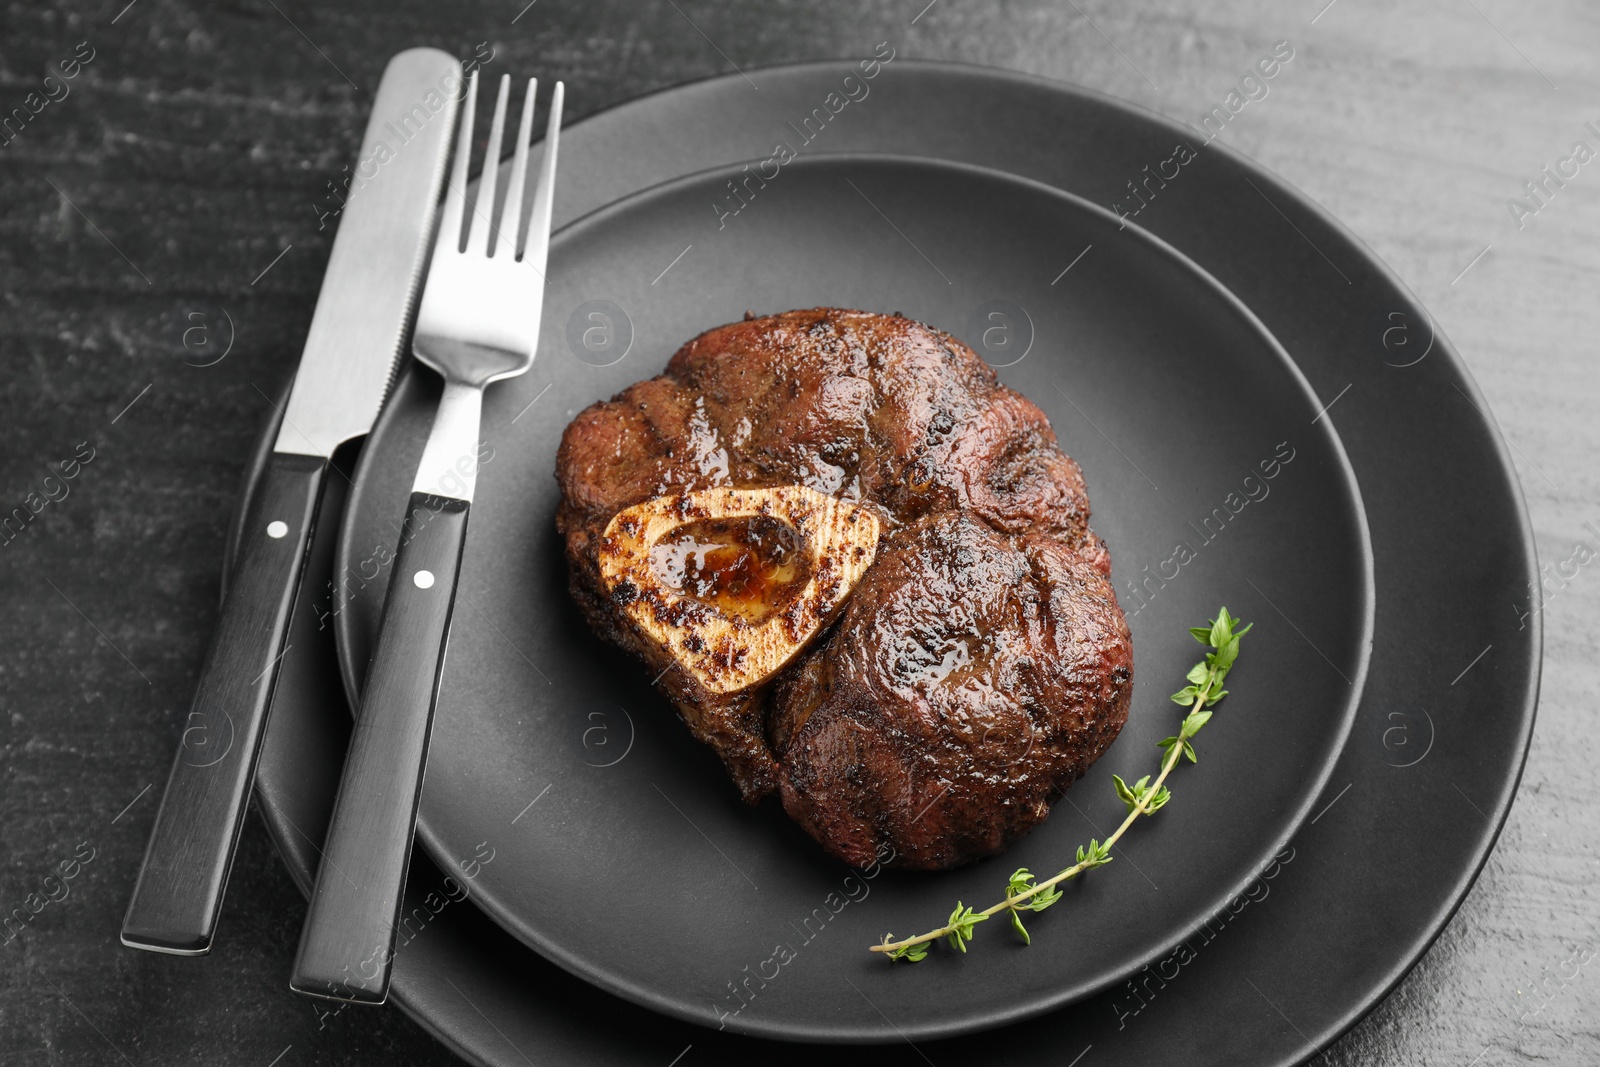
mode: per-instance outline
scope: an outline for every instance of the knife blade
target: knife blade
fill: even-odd
[[[458,60],[439,49],[411,49],[391,59],[379,84],[280,432],[245,523],[240,551],[124,922],[120,939],[129,947],[181,955],[204,955],[211,947],[270,709],[272,694],[330,459],[339,443],[370,431],[402,355],[427,257],[457,110],[453,101],[464,85]]]

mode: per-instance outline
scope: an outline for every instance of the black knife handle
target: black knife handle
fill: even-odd
[[[247,805],[284,641],[317,511],[327,461],[321,457],[274,453],[247,521],[242,546],[155,822],[120,937],[126,946],[181,955],[202,955],[210,950],[234,853]]]
[[[466,501],[418,492],[412,494],[361,702],[290,984],[297,992],[359,1003],[382,1003],[386,997],[433,716],[446,650],[469,508]]]

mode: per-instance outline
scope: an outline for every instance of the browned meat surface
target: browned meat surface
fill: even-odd
[[[747,802],[780,791],[786,811],[834,855],[859,864],[890,844],[904,866],[939,869],[995,852],[1048,815],[1050,804],[1111,744],[1125,720],[1131,689],[1131,638],[1109,582],[1110,555],[1088,526],[1089,506],[1080,469],[1058,447],[1045,415],[958,340],[903,317],[815,308],[743,321],[706,332],[677,351],[664,372],[580,413],[566,429],[556,469],[563,496],[557,523],[566,540],[573,595],[597,633],[640,656],[696,735],[719,753]],[[830,627],[819,631],[784,670],[738,692],[711,692],[624,613],[624,600],[636,592],[608,589],[599,562],[608,522],[633,505],[716,487],[758,488],[799,485],[874,509],[882,524],[877,556]]]
[[[857,866],[867,865],[884,842],[892,846],[902,866],[938,869],[995,852],[1048,816],[1051,803],[1113,742],[1125,719],[1132,675],[1126,625],[1105,577],[1094,564],[1056,540],[1032,532],[1010,539],[970,514],[948,511],[927,516],[895,536],[855,591],[836,628],[777,686],[769,731],[781,768],[782,799],[787,812],[836,855]]]

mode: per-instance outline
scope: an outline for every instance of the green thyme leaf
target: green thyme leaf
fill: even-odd
[[[1063,891],[1052,886],[1040,891],[1026,903],[1030,909],[1037,912],[1046,909],[1061,899],[1064,895]]]
[[[1092,840],[1086,850],[1082,845],[1078,848],[1076,856],[1077,862],[1087,870],[1091,870],[1110,863],[1114,857],[1110,856],[1109,843],[1103,844],[1097,840]]]
[[[913,963],[922,962],[928,954],[928,943],[921,943],[915,945],[903,946],[890,953],[891,959],[898,959]]]
[[[1231,636],[1218,650],[1216,654],[1216,661],[1219,666],[1230,668],[1237,658],[1240,642],[1238,636]]]
[[[1233,622],[1225,606],[1220,609],[1217,617],[1212,622],[1209,642],[1212,646],[1221,648],[1231,635]]]
[[[910,945],[904,945],[894,948],[887,948],[893,941],[893,933],[886,933],[882,943],[885,947],[885,953],[891,961],[903,960],[912,963],[920,962],[927,957],[928,950],[928,944],[924,942]]]
[[[949,929],[947,939],[952,947],[964,953],[966,952],[966,943],[973,938],[973,929],[976,924],[987,920],[989,916],[976,912],[959,901],[946,924]]]

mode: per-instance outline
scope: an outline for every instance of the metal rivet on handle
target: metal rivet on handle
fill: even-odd
[[[427,589],[433,586],[435,579],[433,573],[427,570],[419,570],[414,575],[413,579],[416,586],[420,589]]]
[[[288,529],[287,524],[280,520],[274,520],[267,525],[266,532],[269,537],[275,539],[280,539],[286,536]]]

